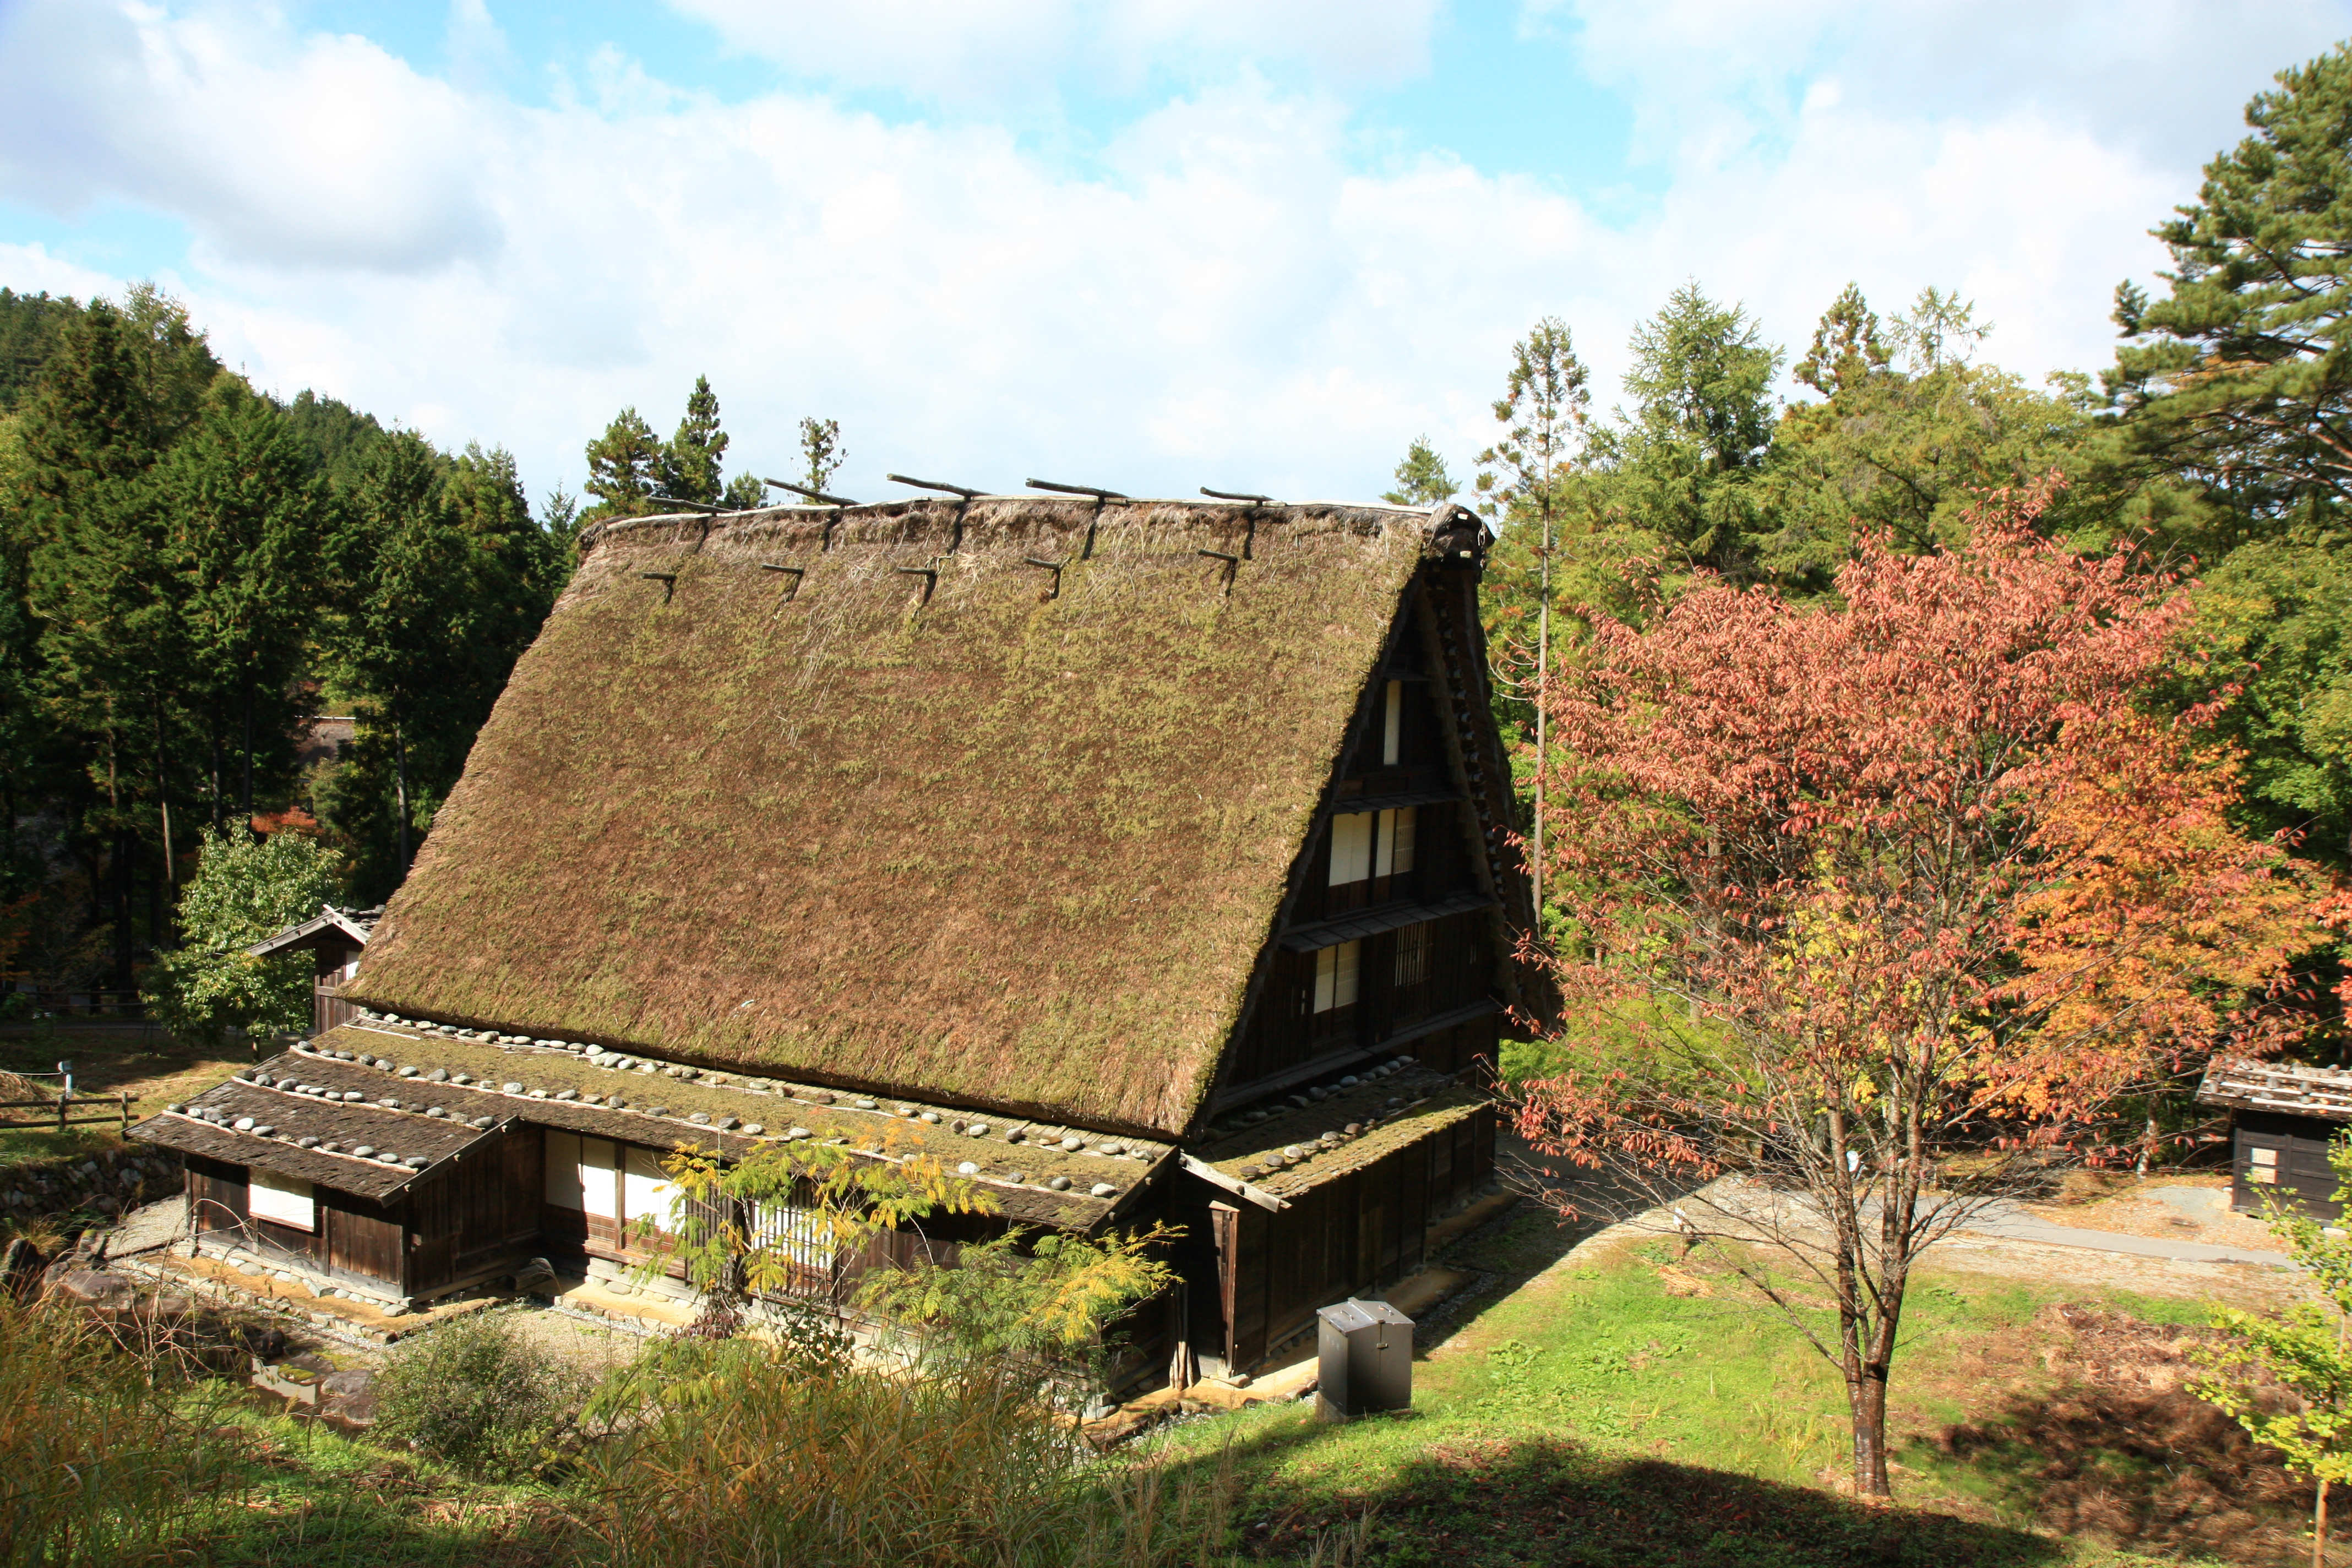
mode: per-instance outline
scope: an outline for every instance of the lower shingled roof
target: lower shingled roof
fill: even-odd
[[[975,1182],[1003,1218],[1086,1233],[1115,1221],[1174,1152],[1170,1144],[890,1099],[880,1100],[733,1072],[717,1072],[576,1046],[451,1037],[420,1023],[373,1017],[341,1026],[289,1054],[320,1063],[313,1076],[337,1070],[365,1075],[406,1100],[462,1100],[468,1115],[494,1111],[523,1121],[655,1147],[693,1147],[739,1160],[763,1143],[810,1139],[893,1160],[926,1156]],[[362,1059],[342,1063],[335,1052]]]
[[[377,1075],[335,1064],[303,1062],[289,1052],[236,1076],[132,1128],[133,1136],[184,1152],[268,1170],[376,1201],[384,1201],[497,1135],[508,1114],[496,1103],[473,1104],[442,1094],[430,1106],[422,1101],[385,1104],[391,1087]]]
[[[2216,1058],[2210,1062],[2196,1098],[2200,1103],[2280,1112],[2339,1121],[2352,1121],[2352,1070],[2313,1067],[2295,1063]]]
[[[1318,1100],[1301,1093],[1274,1115],[1229,1132],[1197,1151],[1197,1158],[1222,1174],[1275,1197],[1287,1197],[1360,1169],[1392,1152],[1452,1127],[1491,1103],[1490,1097],[1408,1058],[1397,1058],[1388,1068],[1373,1070]]]

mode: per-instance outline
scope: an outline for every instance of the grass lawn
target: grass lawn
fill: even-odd
[[[1414,1411],[1335,1427],[1317,1425],[1305,1403],[1264,1407],[1171,1434],[1179,1450],[1207,1454],[1226,1442],[1247,1484],[1244,1542],[1255,1554],[1289,1558],[1360,1540],[1373,1562],[1396,1564],[1676,1563],[1786,1565],[2308,1561],[2302,1524],[2309,1496],[2255,1457],[2239,1432],[2179,1390],[2183,1328],[2204,1321],[2201,1304],[1957,1273],[1930,1274],[1914,1286],[1895,1384],[1895,1507],[1862,1506],[1838,1491],[1850,1471],[1843,1391],[1832,1369],[1721,1272],[1661,1241],[1620,1247],[1587,1268],[1536,1272],[1559,1250],[1549,1219],[1530,1213],[1466,1243],[1454,1258],[1498,1275],[1497,1285],[1417,1367]]]
[[[79,1024],[68,1021],[47,1026],[13,1025],[0,1031],[0,1071],[52,1073],[60,1059],[73,1062],[77,1094],[102,1098],[128,1091],[134,1121],[176,1100],[188,1098],[251,1063],[250,1055],[236,1047],[210,1047],[182,1043],[163,1030],[123,1026]],[[88,1124],[59,1131],[31,1126],[0,1127],[0,1164],[89,1151],[111,1145],[111,1128]],[[0,1122],[37,1122],[38,1111],[0,1111]],[[55,1094],[57,1079],[37,1079],[43,1093]],[[76,1114],[95,1113],[101,1106],[82,1107]]]
[[[182,1544],[198,1555],[164,1553],[171,1561],[198,1561],[223,1568],[549,1568],[576,1561],[573,1531],[559,1494],[535,1486],[487,1486],[424,1462],[352,1440],[318,1423],[258,1413],[241,1402],[226,1417],[246,1436],[250,1458],[241,1468],[243,1496],[226,1505],[196,1539]]]

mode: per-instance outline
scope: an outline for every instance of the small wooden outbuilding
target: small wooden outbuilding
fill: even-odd
[[[341,987],[355,974],[374,925],[383,914],[383,907],[348,912],[330,905],[319,915],[275,932],[246,950],[250,956],[264,957],[301,950],[313,954],[313,1034],[321,1033],[350,1019],[353,1008],[342,999]]]
[[[2338,1218],[2341,1211],[2333,1195],[2340,1181],[2329,1167],[2328,1147],[2352,1126],[2352,1071],[2282,1062],[2217,1058],[2209,1065],[2197,1096],[2198,1102],[2230,1110],[2233,1210],[2257,1214],[2273,1195],[2315,1217]]]
[[[208,1208],[272,1226],[253,1195],[290,1176],[327,1190],[324,1244],[264,1232],[336,1268],[360,1268],[331,1238],[370,1219],[401,1235],[399,1266],[366,1265],[413,1295],[522,1256],[630,1262],[674,1215],[658,1161],[682,1144],[735,1158],[770,1140],[817,1139],[873,1155],[931,1152],[981,1185],[1004,1224],[1097,1233],[1164,1218],[1181,1226],[1182,1290],[1138,1360],[1245,1373],[1333,1300],[1375,1289],[1419,1265],[1429,1226],[1490,1179],[1496,1126],[1486,1088],[1505,1017],[1542,1011],[1547,992],[1515,955],[1532,921],[1509,760],[1495,723],[1477,597],[1486,532],[1464,509],[1132,500],[997,497],[629,520],[589,531],[577,574],[509,682],[413,868],[337,995],[353,1013],[299,1048],[146,1124],[146,1134],[206,1160]],[[810,1257],[814,1279],[956,1242],[948,1226],[858,1259]]]

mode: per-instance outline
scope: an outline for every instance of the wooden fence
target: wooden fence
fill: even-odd
[[[121,1131],[127,1134],[131,1120],[131,1098],[124,1091],[111,1097],[60,1095],[53,1100],[0,1101],[0,1112],[33,1110],[51,1113],[37,1121],[0,1120],[0,1130],[63,1129],[71,1126],[118,1122]]]

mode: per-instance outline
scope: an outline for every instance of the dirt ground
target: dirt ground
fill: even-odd
[[[2309,1546],[2298,1525],[2312,1503],[2310,1486],[2288,1474],[2231,1420],[2183,1387],[2196,1369],[2189,1355],[2204,1331],[2177,1324],[2155,1324],[2099,1308],[2057,1303],[2018,1326],[1971,1341],[1934,1373],[1916,1376],[1889,1416],[1894,1449],[1916,1457],[1925,1449],[1969,1464],[2000,1504],[2029,1511],[2038,1528],[2062,1536],[2103,1538],[2128,1550],[2161,1555],[2209,1553],[2231,1562],[2256,1563],[2307,1562]],[[1926,1420],[1917,1406],[1948,1401],[1969,1412],[1958,1423]]]

